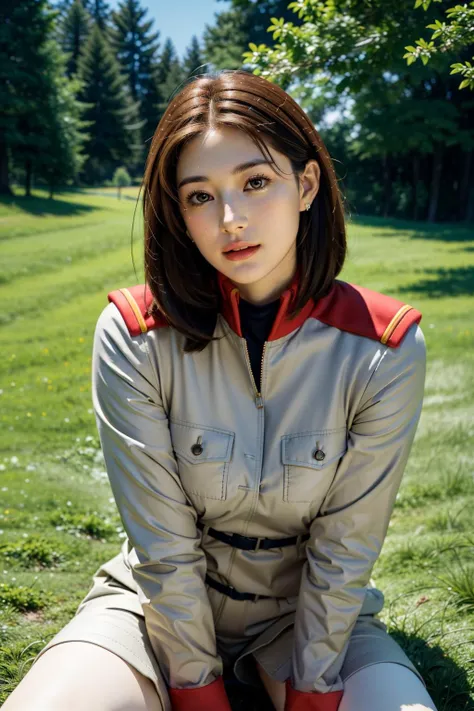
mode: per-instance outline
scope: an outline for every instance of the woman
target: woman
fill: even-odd
[[[97,322],[93,352],[93,404],[111,487],[128,537],[118,555],[95,572],[93,585],[72,620],[41,651],[31,669],[5,704],[7,710],[34,708],[121,709],[230,711],[222,671],[230,667],[241,682],[266,688],[276,711],[399,711],[404,708],[436,710],[419,672],[376,616],[383,607],[383,594],[371,585],[370,574],[379,555],[420,416],[424,385],[426,356],[419,311],[388,296],[337,280],[347,254],[343,210],[331,159],[312,123],[288,94],[268,81],[243,71],[227,71],[194,79],[171,101],[153,136],[144,179],[145,284],[113,291]]]

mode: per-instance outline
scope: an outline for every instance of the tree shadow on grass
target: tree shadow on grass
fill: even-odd
[[[370,227],[376,229],[382,229],[383,233],[380,237],[389,237],[400,236],[401,231],[408,232],[409,239],[419,239],[458,243],[470,242],[474,242],[474,224],[464,223],[432,223],[411,221],[394,218],[386,218],[371,216],[353,216],[350,221],[356,226]]]
[[[398,287],[397,291],[401,293],[406,292],[421,294],[427,297],[434,298],[439,298],[449,296],[471,296],[474,292],[474,267],[460,267],[452,269],[441,268],[435,269],[423,269],[422,274],[427,276],[431,274],[436,278],[427,278],[402,287]]]
[[[470,684],[466,670],[460,667],[453,659],[446,655],[445,651],[438,645],[429,646],[426,641],[418,635],[401,630],[390,630],[390,635],[402,648],[421,674],[438,711],[474,711],[474,700],[471,694]]]
[[[70,201],[64,198],[58,198],[50,199],[46,197],[34,196],[27,197],[19,195],[11,196],[6,196],[2,195],[0,198],[0,205],[7,207],[14,207],[26,213],[40,217],[57,216],[74,216],[88,213],[102,208],[93,205],[79,204]]]

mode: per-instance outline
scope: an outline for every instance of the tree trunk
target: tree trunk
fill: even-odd
[[[6,143],[2,140],[0,140],[0,194],[7,195],[11,195],[13,194],[9,184],[9,172],[8,153]]]
[[[25,172],[26,170],[25,179],[25,196],[31,196],[31,188],[32,168],[32,164],[30,159],[27,159],[25,165]]]
[[[463,173],[461,181],[459,214],[459,219],[462,220],[468,221],[468,217],[470,210],[469,200],[471,172],[472,166],[472,156],[473,152],[472,149],[464,153],[464,164]]]
[[[474,221],[474,182],[470,187],[468,194],[467,207],[466,205],[465,221],[470,223]]]
[[[428,222],[435,222],[438,208],[440,183],[443,160],[442,148],[439,144],[433,155],[433,170],[430,193],[430,201],[428,213]]]
[[[418,188],[420,173],[420,158],[419,154],[415,153],[413,155],[413,219],[418,220],[419,207],[418,202]]]
[[[389,158],[385,152],[382,159],[383,173],[383,200],[382,213],[385,218],[389,215],[390,203],[390,169]]]

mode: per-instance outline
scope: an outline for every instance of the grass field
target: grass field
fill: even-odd
[[[91,405],[90,370],[93,329],[110,290],[143,282],[142,218],[138,206],[132,235],[136,189],[125,190],[118,201],[115,190],[65,192],[48,201],[46,193],[35,191],[32,199],[20,197],[0,202],[0,425],[0,705],[28,670],[34,656],[71,617],[92,583],[91,576],[101,563],[117,553],[124,535],[104,468]],[[384,546],[372,576],[387,601],[380,617],[421,671],[439,711],[466,711],[474,708],[474,528],[471,515],[474,504],[474,229],[448,225],[431,225],[358,217],[349,224],[349,254],[341,279],[390,294],[420,309],[429,358],[422,416]],[[264,709],[260,702],[235,698],[235,707]]]

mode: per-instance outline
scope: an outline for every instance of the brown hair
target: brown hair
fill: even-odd
[[[219,304],[216,270],[202,255],[186,234],[186,227],[179,209],[176,173],[180,151],[186,142],[212,128],[226,126],[240,129],[252,139],[264,156],[278,170],[263,141],[289,158],[297,181],[308,160],[316,158],[321,170],[320,187],[309,211],[300,213],[300,221],[297,237],[297,261],[300,272],[299,289],[290,315],[295,316],[311,296],[315,301],[326,295],[343,266],[346,254],[346,240],[343,205],[332,161],[318,133],[305,113],[283,89],[263,78],[242,70],[225,70],[218,73],[203,75],[190,81],[170,102],[155,131],[148,156],[143,181],[144,192],[143,203],[145,238],[145,279],[154,297],[149,313],[162,312],[171,326],[187,336],[184,352],[200,351],[212,340]]]

